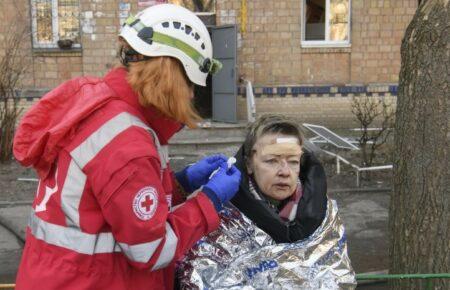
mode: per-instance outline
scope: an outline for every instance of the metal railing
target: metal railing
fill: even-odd
[[[426,290],[430,290],[434,288],[434,283],[433,279],[450,279],[450,273],[438,273],[434,274],[356,274],[356,281],[377,281],[377,282],[396,279],[426,279]]]
[[[323,152],[331,156],[336,158],[336,171],[339,175],[341,171],[340,167],[340,162],[342,162],[354,168],[356,172],[356,186],[359,187],[360,185],[360,172],[365,171],[372,171],[381,170],[392,169],[393,165],[374,166],[370,167],[360,167],[352,163],[341,156],[335,153],[322,149]]]

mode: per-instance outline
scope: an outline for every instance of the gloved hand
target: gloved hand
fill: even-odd
[[[221,210],[224,203],[228,202],[238,191],[241,178],[241,172],[233,165],[229,170],[226,162],[225,162],[220,165],[219,170],[212,177],[203,187],[202,190],[210,199],[213,203],[217,211]]]
[[[196,163],[192,165],[187,167],[181,171],[175,174],[177,180],[183,187],[185,191],[190,193],[199,188],[203,185],[207,183],[212,172],[218,168],[222,163],[226,164],[227,158],[224,154],[217,154],[215,155],[207,156]]]

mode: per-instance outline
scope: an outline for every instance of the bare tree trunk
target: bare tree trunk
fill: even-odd
[[[394,189],[391,197],[390,218],[391,243],[390,248],[390,273],[450,273],[450,203],[449,188],[450,172],[448,160],[449,142],[449,102],[450,41],[449,37],[450,25],[450,15],[449,0],[429,0],[422,2],[406,31],[402,44],[401,53],[402,63],[401,68],[395,130],[396,145],[394,159]],[[425,281],[415,280],[397,280],[392,282],[393,289],[424,289]],[[434,280],[435,289],[450,289],[450,279]]]

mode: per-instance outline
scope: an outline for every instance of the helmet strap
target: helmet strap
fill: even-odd
[[[143,55],[139,53],[132,48],[130,48],[122,46],[119,53],[120,60],[123,65],[128,67],[129,63],[136,62],[144,61],[150,59],[151,59],[151,57]]]

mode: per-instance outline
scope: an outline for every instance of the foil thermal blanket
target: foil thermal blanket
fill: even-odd
[[[338,215],[338,209],[335,200],[328,200],[326,216],[320,227],[308,238],[294,243],[277,244],[263,231],[230,204],[220,213],[221,221],[219,229],[202,238],[187,254],[184,260],[179,263],[177,271],[181,289],[328,289],[354,289],[356,285],[355,274],[352,268],[347,252],[347,247],[344,227]]]

